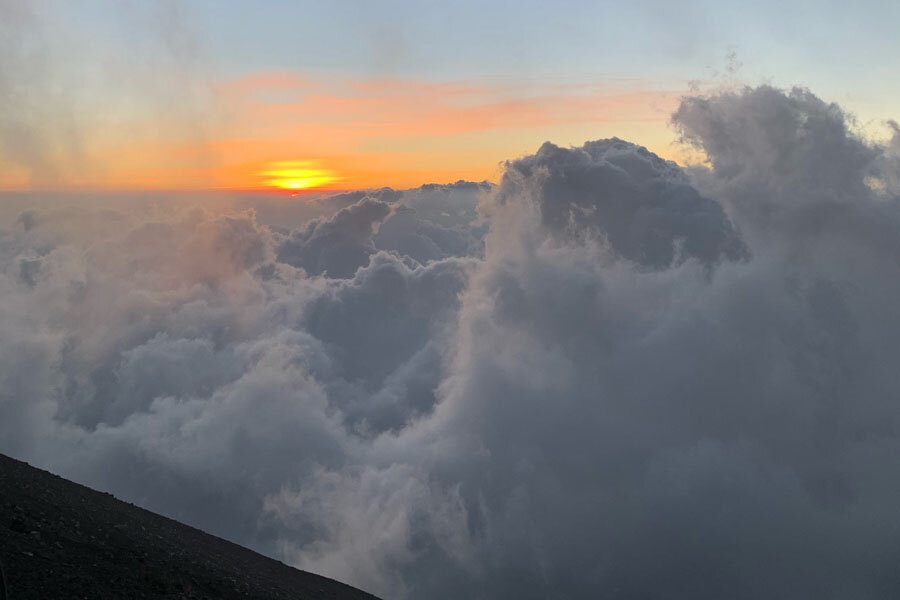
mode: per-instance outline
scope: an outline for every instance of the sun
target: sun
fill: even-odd
[[[280,189],[296,191],[317,189],[324,188],[342,179],[335,171],[319,166],[319,161],[313,160],[293,160],[289,161],[280,161],[269,163],[265,169],[257,174],[264,178],[264,185]]]

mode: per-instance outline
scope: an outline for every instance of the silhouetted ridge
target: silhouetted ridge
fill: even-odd
[[[220,599],[239,598],[317,600],[378,600],[372,595],[324,577],[301,571],[232,543],[77,484],[0,454],[0,555],[6,586],[0,576],[0,600],[50,599],[99,598],[147,599],[151,598]]]

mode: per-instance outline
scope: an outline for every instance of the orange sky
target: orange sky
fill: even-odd
[[[52,139],[45,149],[55,166],[52,177],[38,176],[33,170],[13,164],[0,165],[0,187],[8,189],[42,188],[119,189],[264,189],[276,180],[271,174],[277,163],[292,163],[333,176],[331,183],[321,183],[328,177],[315,177],[308,182],[321,189],[351,189],[386,185],[403,189],[429,182],[498,179],[503,160],[534,151],[546,139],[562,145],[580,144],[586,140],[616,135],[643,144],[663,155],[676,159],[679,151],[667,122],[682,92],[644,86],[635,82],[533,84],[526,81],[472,81],[438,82],[404,79],[341,79],[272,72],[255,75],[211,86],[201,103],[184,112],[179,106],[119,109],[117,119],[89,118],[79,120],[77,153]]]

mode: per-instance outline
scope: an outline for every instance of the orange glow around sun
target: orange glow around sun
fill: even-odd
[[[636,141],[667,158],[681,160],[681,146],[673,146],[669,117],[682,97],[680,91],[638,83],[576,81],[539,87],[529,80],[432,81],[415,79],[359,79],[350,77],[286,72],[253,74],[216,84],[199,127],[184,128],[182,120],[153,111],[123,112],[121,126],[106,127],[102,118],[86,119],[75,150],[62,130],[43,145],[49,154],[41,160],[16,163],[0,159],[0,190],[80,189],[89,190],[230,190],[300,194],[380,187],[411,188],[427,183],[464,180],[499,180],[506,159],[534,152],[545,139],[564,146],[615,135]]]
[[[320,166],[317,160],[293,160],[289,161],[280,161],[269,163],[265,169],[257,174],[264,179],[264,185],[274,188],[293,191],[326,189],[343,178],[334,171]]]

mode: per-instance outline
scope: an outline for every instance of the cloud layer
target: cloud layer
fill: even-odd
[[[841,109],[805,91],[760,87],[684,99],[672,120],[684,138],[708,155],[710,165],[686,170],[622,139],[599,140],[574,149],[545,144],[535,154],[507,162],[501,185],[460,184],[337,195],[308,206],[309,220],[292,230],[265,224],[255,211],[202,209],[163,199],[94,208],[33,200],[27,211],[4,211],[0,243],[0,449],[291,562],[393,598],[885,598],[900,594],[895,506],[900,489],[898,377],[900,268],[897,141],[882,146],[858,137]]]

